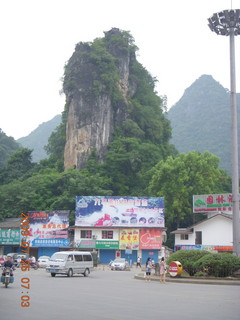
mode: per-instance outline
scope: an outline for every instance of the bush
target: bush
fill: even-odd
[[[189,273],[190,276],[192,276],[198,271],[197,266],[195,263],[197,261],[201,258],[205,256],[211,254],[207,251],[193,250],[179,250],[171,255],[167,260],[167,264],[168,264],[173,261],[178,261],[181,263],[184,270]]]
[[[198,260],[196,261],[194,266],[197,271],[201,271],[207,273],[208,276],[223,277],[233,275],[233,273],[239,269],[240,269],[240,257],[235,256],[229,253],[219,253],[215,254],[209,254],[204,256]]]

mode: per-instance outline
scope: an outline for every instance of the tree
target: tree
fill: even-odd
[[[9,183],[11,181],[19,178],[24,176],[26,177],[30,175],[31,175],[31,170],[34,168],[35,164],[31,162],[32,158],[32,155],[31,157],[32,150],[25,148],[23,148],[11,155],[7,162],[7,166],[1,169],[0,172],[0,183],[3,184]]]
[[[0,168],[5,166],[10,155],[21,148],[21,147],[12,137],[8,137],[0,128]]]
[[[111,178],[112,184],[111,188],[115,195],[142,195],[146,187],[145,172],[154,166],[160,159],[164,159],[165,155],[161,147],[147,141],[146,142],[136,138],[117,137],[109,144],[109,148],[103,166],[108,177]]]
[[[225,192],[229,192],[230,190],[229,180],[226,174],[223,170],[218,169],[219,159],[208,152],[202,154],[196,150],[187,154],[181,153],[175,158],[170,156],[165,162],[161,161],[147,174],[151,175],[148,192],[152,195],[165,197],[165,211],[167,226],[172,230],[178,227],[185,227],[193,223],[192,202],[192,195]]]

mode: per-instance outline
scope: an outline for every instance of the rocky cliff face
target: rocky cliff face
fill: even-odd
[[[135,51],[127,34],[115,28],[105,33],[105,37],[101,39],[97,39],[92,43],[81,43],[77,44],[75,51],[65,67],[65,73],[63,90],[66,96],[66,104],[68,113],[66,127],[66,142],[64,156],[64,164],[65,168],[74,167],[81,169],[92,151],[96,150],[100,161],[103,160],[107,147],[113,136],[114,131],[128,116],[128,99],[133,96],[136,89],[134,81],[130,79],[130,66],[135,60]]]

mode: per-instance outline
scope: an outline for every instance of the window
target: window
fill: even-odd
[[[113,239],[113,231],[102,231],[102,239]]]
[[[202,243],[202,231],[196,231],[195,234],[195,242],[196,246],[197,244],[201,245]]]
[[[92,230],[81,230],[81,238],[85,238],[90,239],[92,238]]]
[[[75,261],[82,261],[82,255],[74,255],[75,259]]]
[[[92,261],[92,256],[90,255],[83,255],[83,261]]]
[[[73,255],[69,255],[67,261],[73,261]]]
[[[187,234],[181,234],[180,237],[181,240],[188,240],[189,239],[189,235]]]

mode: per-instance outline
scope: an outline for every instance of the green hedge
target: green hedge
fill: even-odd
[[[195,263],[195,268],[199,271],[205,272],[208,276],[223,277],[231,276],[236,271],[240,269],[240,257],[238,257],[232,254],[228,253],[218,253],[216,254],[212,254],[204,256],[197,261]]]
[[[179,261],[182,265],[183,269],[191,276],[197,274],[195,273],[209,276],[222,277],[230,276],[234,274],[234,272],[240,269],[240,257],[235,256],[229,253],[211,253],[207,251],[193,250],[179,250],[171,255],[167,260],[167,265],[172,261]]]
[[[193,250],[179,250],[171,255],[167,260],[167,264],[168,264],[173,261],[179,261],[182,265],[184,270],[191,276],[193,276],[198,270],[196,267],[195,262],[199,260],[201,257],[211,254],[207,251]]]

